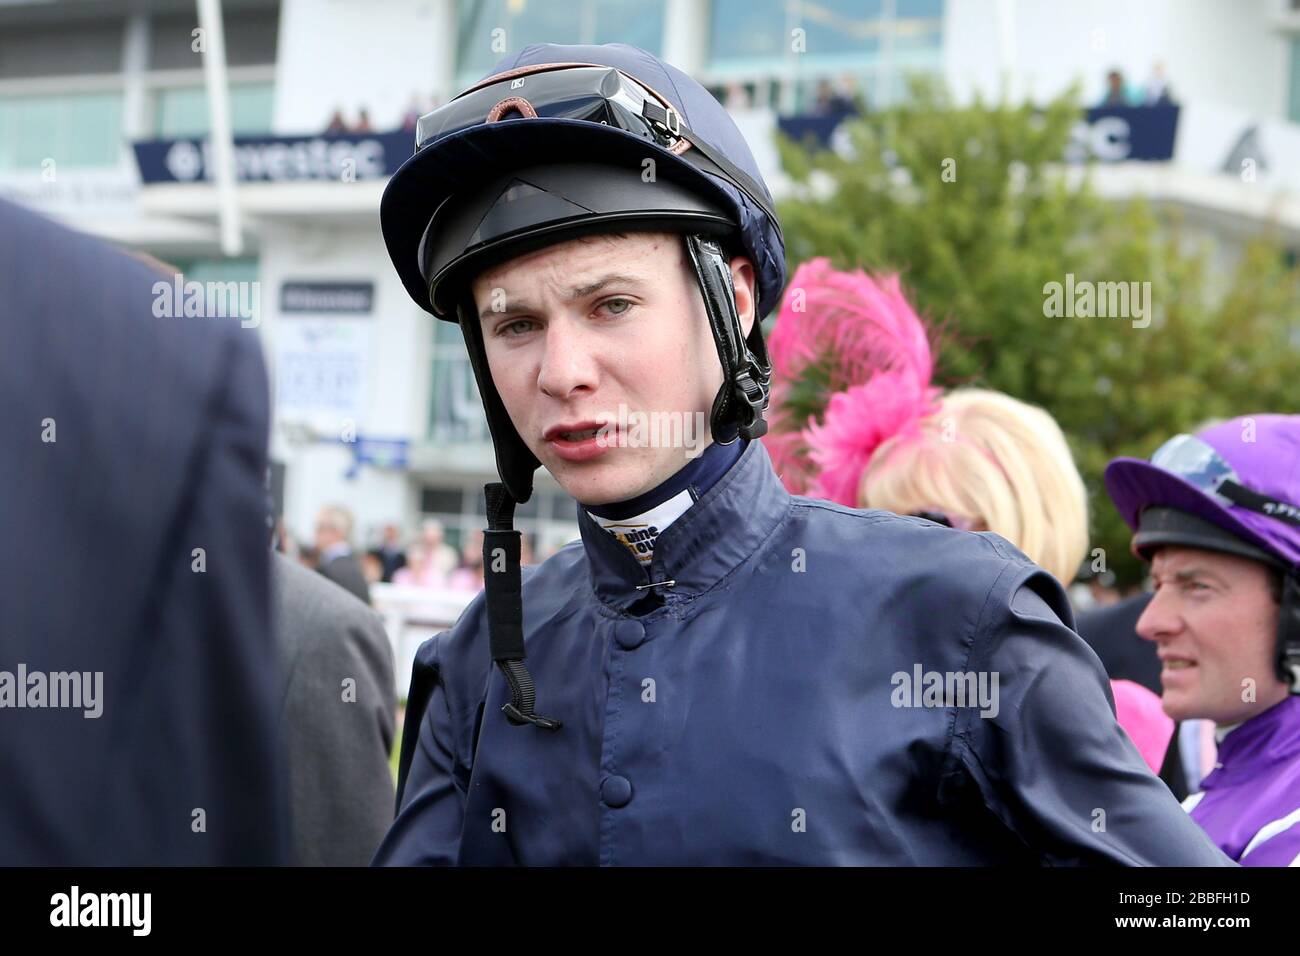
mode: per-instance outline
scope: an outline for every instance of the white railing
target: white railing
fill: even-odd
[[[382,616],[393,652],[395,685],[398,698],[404,700],[409,687],[413,661],[420,645],[430,637],[451,627],[477,593],[465,590],[431,589],[402,585],[377,583],[370,586],[372,605]]]

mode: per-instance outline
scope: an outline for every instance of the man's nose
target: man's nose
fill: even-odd
[[[1158,642],[1177,633],[1181,626],[1181,619],[1174,606],[1174,598],[1167,587],[1154,592],[1151,600],[1138,619],[1135,630],[1142,639]]]
[[[593,351],[593,344],[576,323],[566,319],[558,319],[547,323],[542,361],[538,374],[538,387],[547,396],[563,401],[580,389],[594,390],[598,381],[596,356]]]

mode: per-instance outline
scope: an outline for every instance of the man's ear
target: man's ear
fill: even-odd
[[[743,332],[746,337],[750,334],[755,318],[756,309],[755,294],[756,273],[752,261],[744,256],[736,256],[729,260],[738,315],[741,321]]]

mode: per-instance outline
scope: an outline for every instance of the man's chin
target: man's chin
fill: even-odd
[[[1161,700],[1162,708],[1166,715],[1175,721],[1180,721],[1204,717],[1205,714],[1197,712],[1202,709],[1183,692],[1166,690],[1162,694]]]
[[[560,461],[547,464],[547,469],[566,494],[586,506],[598,506],[628,500],[647,490],[644,486],[644,476],[620,467],[615,463],[596,461],[575,463]]]

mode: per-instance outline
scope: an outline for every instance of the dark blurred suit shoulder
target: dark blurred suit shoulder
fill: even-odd
[[[251,864],[284,862],[287,851],[287,815],[275,726],[276,673],[271,629],[264,477],[268,420],[267,384],[257,333],[232,318],[161,318],[154,315],[155,284],[170,277],[103,243],[0,201],[0,300],[6,335],[0,354],[0,434],[6,466],[0,470],[0,643],[6,668],[23,661],[29,670],[103,672],[103,714],[95,720],[67,710],[0,710],[0,864]]]
[[[327,560],[323,560],[319,568],[319,573],[334,583],[343,588],[365,604],[370,605],[369,585],[366,581],[360,565],[358,556],[353,552]]]
[[[393,819],[394,789],[389,763],[394,734],[396,700],[391,647],[379,615],[336,584],[280,554],[273,555],[273,592],[282,681],[281,729],[287,746],[294,863],[318,866],[367,866]],[[353,681],[348,701],[345,697],[345,680]]]
[[[1136,633],[1136,625],[1151,598],[1150,594],[1143,593],[1129,597],[1109,606],[1088,610],[1077,615],[1077,631],[1097,654],[1111,679],[1126,679],[1142,685],[1157,695],[1162,693],[1160,674],[1161,667],[1154,643],[1143,639]]]

